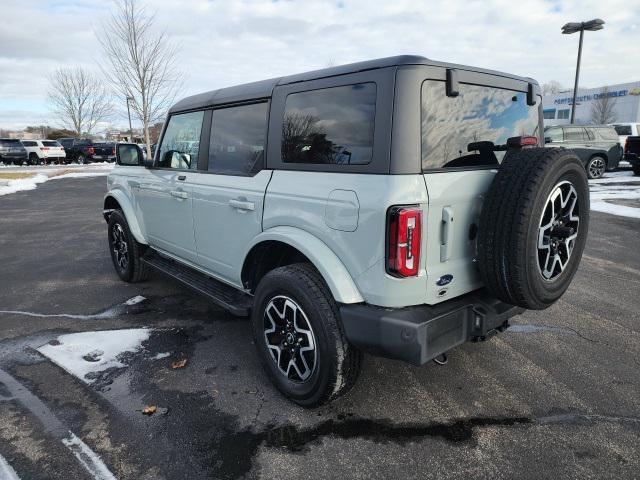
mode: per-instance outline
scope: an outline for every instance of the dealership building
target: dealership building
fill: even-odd
[[[640,123],[640,81],[627,83],[591,89],[578,89],[578,94],[576,100],[576,106],[575,123],[582,124],[592,124],[592,110],[594,103],[606,95],[612,99],[613,123],[635,122]],[[570,123],[573,89],[562,92],[543,96],[543,112],[545,125],[558,125]]]

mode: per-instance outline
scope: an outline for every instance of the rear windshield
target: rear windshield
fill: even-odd
[[[539,116],[539,99],[535,106],[528,106],[526,100],[527,93],[490,87],[465,84],[460,84],[458,97],[446,97],[445,82],[428,80],[423,83],[421,99],[422,119],[422,170],[445,168],[498,165],[504,157],[507,138],[513,137],[538,134]]]
[[[615,125],[614,128],[617,134],[620,135],[631,135],[632,133],[631,126],[629,125]]]
[[[21,147],[22,145],[21,141],[17,139],[2,139],[0,142],[1,145],[9,147]]]
[[[45,147],[58,147],[61,145],[56,141],[42,141],[42,145]]]

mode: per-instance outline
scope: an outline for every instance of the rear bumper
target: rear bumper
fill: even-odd
[[[434,306],[424,305],[393,309],[372,306],[365,304],[347,304],[340,307],[341,316],[347,338],[356,347],[375,355],[404,361],[416,365],[421,365],[467,341],[481,340],[507,327],[509,318],[522,313],[524,309],[507,304],[494,298],[484,290],[480,290]]]
[[[623,160],[628,161],[630,164],[635,165],[639,165],[640,163],[640,158],[637,153],[626,152],[624,155]]]

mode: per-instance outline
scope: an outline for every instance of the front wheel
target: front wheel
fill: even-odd
[[[252,321],[255,342],[260,360],[275,386],[288,398],[303,407],[315,407],[328,402],[346,393],[354,384],[359,374],[362,354],[347,341],[341,322],[337,306],[324,281],[310,264],[294,264],[273,269],[262,279],[255,293]]]
[[[591,158],[587,164],[586,168],[588,179],[596,179],[602,177],[606,170],[607,166],[606,160],[602,157],[596,155]]]
[[[83,155],[79,155],[76,160],[77,162],[77,164],[81,165],[86,164],[86,159]]]
[[[131,233],[126,219],[121,210],[114,210],[109,217],[108,226],[108,239],[110,252],[114,267],[121,280],[131,283],[139,282],[147,279],[149,275],[149,267],[142,260],[145,246],[137,242]]]
[[[29,154],[28,165],[38,165],[40,164],[40,160],[37,154],[33,153]]]

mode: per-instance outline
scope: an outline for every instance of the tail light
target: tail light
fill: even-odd
[[[47,151],[51,148],[47,147],[41,147],[41,150],[46,151]]]
[[[114,147],[112,150],[112,155],[116,156],[114,155],[116,155],[116,150]]]
[[[519,148],[525,146],[536,146],[538,143],[538,138],[535,136],[519,136],[515,137],[511,137],[507,139],[507,148]]]
[[[93,155],[94,155],[95,151],[94,147],[89,147],[88,150],[88,154]]]
[[[404,277],[416,276],[419,272],[421,240],[421,229],[422,211],[417,207],[393,207],[388,211],[387,226],[387,272],[395,276]]]

